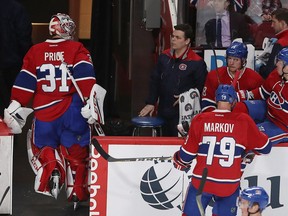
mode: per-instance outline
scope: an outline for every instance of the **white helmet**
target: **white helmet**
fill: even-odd
[[[74,22],[70,17],[69,15],[61,13],[57,13],[57,14],[52,16],[49,25],[49,31],[50,35],[57,35],[64,39],[68,40],[72,40],[74,35],[76,26]]]

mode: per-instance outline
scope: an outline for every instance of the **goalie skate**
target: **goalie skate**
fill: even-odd
[[[76,211],[78,209],[80,202],[77,196],[75,195],[77,194],[73,194],[72,198],[73,202],[74,211]]]
[[[60,192],[61,187],[60,186],[60,174],[59,170],[55,169],[52,173],[49,181],[50,192],[52,196],[53,196],[56,200]]]

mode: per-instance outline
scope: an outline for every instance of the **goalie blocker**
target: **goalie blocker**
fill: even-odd
[[[22,132],[22,128],[23,128],[26,122],[27,117],[33,112],[33,109],[24,107],[21,107],[21,105],[18,101],[14,100],[13,99],[8,107],[9,108],[4,109],[4,121],[11,130],[12,133],[14,134],[18,134]]]

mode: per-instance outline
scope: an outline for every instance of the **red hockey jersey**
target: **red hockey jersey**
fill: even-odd
[[[65,64],[63,64],[63,60],[67,64],[72,75],[76,81],[84,97],[89,97],[92,86],[96,83],[95,75],[90,55],[87,49],[79,42],[61,39],[56,39],[52,40],[46,40],[45,42],[34,45],[27,53],[23,61],[23,65],[21,71],[17,77],[12,90],[11,100],[17,100],[22,106],[26,106],[34,95],[33,103],[33,107],[35,111],[35,115],[39,120],[48,121],[54,120],[63,114],[69,106],[72,100],[72,95],[76,93],[76,90],[67,72]]]
[[[254,96],[254,99],[261,99],[265,100],[267,99],[268,118],[279,127],[283,130],[288,132],[288,81],[284,81],[278,73],[276,67],[270,74],[261,87],[253,90],[252,92]]]
[[[183,160],[187,162],[188,157],[192,160],[196,157],[197,162],[192,173],[192,183],[194,187],[199,188],[202,175],[203,168],[208,167],[208,173],[207,180],[204,187],[204,192],[224,197],[233,194],[239,186],[242,173],[241,170],[241,161],[244,153],[253,150],[261,154],[265,154],[269,153],[271,149],[271,145],[267,137],[264,133],[260,132],[253,120],[246,113],[234,113],[229,111],[215,110],[216,111],[202,113],[198,115],[192,120],[189,135],[180,149],[180,155]]]
[[[215,109],[216,107],[215,95],[216,89],[217,89],[219,84],[226,84],[231,85],[233,81],[233,77],[228,73],[228,70],[226,66],[225,66],[218,69],[218,75],[216,70],[209,72],[206,79],[204,88],[202,94],[202,99],[201,106],[203,112],[207,111],[211,111]],[[263,79],[258,73],[249,68],[245,68],[244,72],[241,73],[236,83],[235,89],[236,91],[243,90],[252,90],[258,87],[260,87],[264,80]],[[218,76],[219,74],[219,82],[218,80]]]

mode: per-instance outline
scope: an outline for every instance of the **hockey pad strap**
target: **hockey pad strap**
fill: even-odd
[[[12,133],[14,134],[18,134],[22,132],[22,129],[26,122],[27,117],[33,112],[33,109],[24,107],[21,107],[21,104],[18,102],[14,100],[12,100],[12,101],[8,107],[9,108],[4,109],[4,121],[11,130]]]
[[[81,108],[81,114],[86,120],[87,118],[87,123],[89,124],[93,124],[97,121],[95,120],[97,119],[93,118],[92,113],[90,99],[88,99],[86,104],[85,106]]]
[[[175,152],[175,153],[173,157],[173,164],[176,169],[183,171],[188,171],[190,168],[191,167],[190,164],[188,164],[181,160],[180,155],[180,151],[179,151]]]

